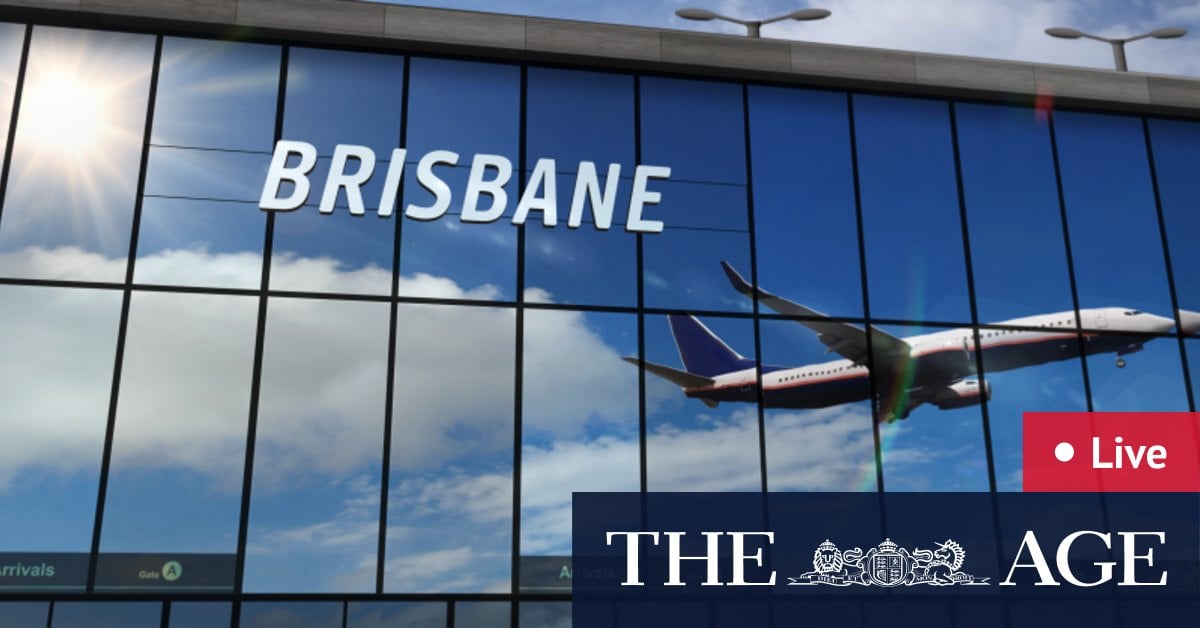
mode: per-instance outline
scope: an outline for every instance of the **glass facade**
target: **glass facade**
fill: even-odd
[[[1183,336],[1200,325],[1200,262],[1188,236],[1200,229],[1200,189],[1192,172],[1200,122],[1031,107],[205,39],[0,23],[0,199],[0,566],[58,561],[53,574],[0,582],[0,624],[196,626],[559,626],[570,620],[571,491],[1020,491],[1022,412],[1061,410],[1194,410],[1200,342]],[[309,142],[317,150],[309,195],[294,212],[261,211],[257,205],[277,140]],[[331,213],[320,208],[338,144],[369,148],[376,172],[359,186],[335,188]],[[642,217],[665,223],[661,234],[627,228],[637,165],[669,166]],[[459,155],[433,167],[450,192],[445,199],[419,171],[431,150]],[[439,220],[413,219],[403,209],[448,202]],[[542,197],[523,225],[511,224],[519,199]],[[504,206],[498,221],[473,224],[467,216]],[[107,603],[93,599],[130,592],[152,598]],[[614,207],[610,229],[598,227],[598,205]],[[569,228],[568,216],[585,196],[582,222]],[[598,183],[593,194],[579,184],[590,167]],[[354,193],[368,210],[354,216]]]

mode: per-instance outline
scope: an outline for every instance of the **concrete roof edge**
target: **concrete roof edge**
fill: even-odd
[[[906,94],[1023,102],[1051,94],[1056,104],[1104,110],[1200,118],[1200,79],[1025,62],[774,39],[757,39],[711,33],[345,0],[0,0],[0,19],[136,30],[162,30],[174,34],[248,38],[521,61],[569,64],[616,70],[664,72],[700,77],[759,80],[805,86],[890,91]]]

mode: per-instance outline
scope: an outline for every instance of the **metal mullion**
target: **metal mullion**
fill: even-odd
[[[882,466],[882,450],[880,430],[880,411],[881,401],[876,380],[877,374],[874,365],[874,355],[872,338],[867,263],[861,189],[861,179],[858,158],[858,147],[853,94],[847,92],[846,97],[854,199],[857,233],[864,326],[866,330],[866,365],[868,372],[874,453],[874,461],[878,492],[882,494],[884,490],[884,478]]]
[[[975,367],[982,386],[987,385],[980,340],[980,329],[973,266],[965,187],[957,121],[957,108],[954,102],[948,102],[948,109],[958,205],[960,216],[966,274],[974,348]],[[993,527],[998,564],[1003,564],[1001,526],[993,444],[987,395],[981,390],[980,410],[984,439]],[[1004,604],[1002,611],[1004,625],[1011,628],[1012,622],[1010,608]],[[951,610],[951,624],[955,621]]]
[[[644,494],[648,491],[648,425],[646,395],[646,373],[644,367],[638,367],[638,413],[640,492]],[[637,353],[640,360],[647,361],[645,332],[646,324],[644,273],[644,234],[640,231],[635,234],[636,264],[637,277],[636,288],[637,330]],[[633,123],[634,145],[634,164],[640,164],[642,157],[641,122],[641,75],[637,74],[633,76]]]
[[[768,492],[769,482],[767,456],[762,364],[764,360],[762,353],[760,310],[758,293],[756,289],[751,296],[752,306],[755,365],[756,401],[761,491]],[[741,87],[742,96],[745,179],[747,210],[747,221],[751,282],[756,288],[759,284],[757,268],[757,253],[755,227],[751,138],[750,123],[749,87],[745,83]],[[766,506],[764,500],[764,518],[766,514]]]
[[[234,582],[235,599],[233,609],[232,628],[240,626],[240,607],[243,590],[249,515],[250,510],[258,416],[261,388],[262,372],[267,316],[268,299],[275,220],[275,212],[268,212],[266,217],[256,330],[248,419],[241,505],[240,509]],[[282,46],[281,51],[274,138],[277,143],[282,138],[282,133],[286,99],[290,46]]]
[[[1094,411],[1083,331],[1077,283],[1070,237],[1070,232],[1067,214],[1056,128],[1053,111],[1049,110],[1046,118],[1053,164],[1059,210],[1064,243],[1071,297],[1074,311],[1076,339],[1080,353],[1079,358],[1085,393],[1087,412]]]
[[[376,583],[376,594],[382,594],[384,590],[390,482],[390,460],[394,418],[396,351],[399,303],[397,299],[399,290],[403,213],[404,186],[402,177],[397,192],[395,216],[389,320],[389,326],[382,463],[381,473],[379,535],[377,554]],[[399,146],[406,146],[407,136],[410,57],[404,56],[403,61],[403,73],[401,91],[401,112]]]
[[[515,596],[520,592],[520,553],[523,415],[525,265],[526,226],[522,224],[517,227],[516,257],[516,297],[514,349],[513,439],[512,489],[511,556],[511,592]],[[518,197],[524,194],[527,151],[527,112],[528,66],[520,65],[519,93],[518,138]],[[515,600],[510,607],[510,622],[513,627],[517,626],[519,619],[519,605]]]
[[[960,218],[966,276],[974,351],[974,359],[976,371],[981,381],[986,385],[986,377],[980,345],[979,319],[971,249],[964,178],[957,123],[956,107],[953,102],[947,102],[955,175],[956,189]],[[980,410],[983,430],[989,489],[994,495],[997,491],[995,464],[987,395],[981,391]]]
[[[1189,411],[1196,412],[1195,393],[1192,388],[1185,338],[1179,312],[1180,308],[1170,252],[1164,212],[1148,119],[1141,117],[1142,126],[1150,176],[1163,251],[1164,261],[1176,330],[1175,335],[1179,346],[1181,362]]]
[[[14,90],[8,131],[6,139],[3,163],[0,169],[0,222],[2,222],[4,207],[7,195],[7,188],[11,166],[12,155],[15,144],[15,138],[28,63],[33,25],[26,24]]]
[[[163,37],[155,37],[155,45],[152,59],[138,178],[135,195],[121,305],[104,442],[98,486],[92,540],[89,554],[86,591],[94,593],[96,574],[111,461],[116,419],[128,326],[135,263],[149,152],[149,143],[153,122],[163,42]]]

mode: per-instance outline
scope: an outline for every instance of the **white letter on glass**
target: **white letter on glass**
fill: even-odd
[[[261,195],[259,206],[261,210],[292,211],[303,205],[310,193],[310,185],[307,175],[316,164],[317,152],[314,146],[305,142],[280,140],[276,145]],[[281,185],[285,181],[291,182],[295,185],[290,195],[285,198],[278,197]],[[300,161],[296,166],[287,167],[288,158],[293,154],[300,155]]]
[[[433,204],[429,206],[408,205],[405,212],[408,217],[417,220],[434,220],[442,216],[450,206],[452,194],[450,189],[443,180],[433,173],[433,166],[437,164],[456,165],[460,155],[450,151],[436,150],[424,155],[418,164],[417,180],[424,188],[434,194],[435,200]]]
[[[495,221],[503,214],[507,203],[507,195],[503,187],[511,179],[512,165],[508,159],[499,155],[479,154],[474,157],[465,194],[461,219],[464,222],[476,222],[485,223]],[[481,193],[491,195],[494,201],[489,209],[481,211],[476,208]],[[483,181],[484,173],[489,167],[496,169],[497,175],[492,181]]]
[[[367,146],[338,144],[335,149],[319,209],[320,213],[332,214],[340,188],[345,188],[350,213],[358,217],[365,214],[361,191],[361,187],[373,174],[376,161],[375,153]],[[354,174],[346,174],[346,167],[350,157],[359,160],[359,167]]]

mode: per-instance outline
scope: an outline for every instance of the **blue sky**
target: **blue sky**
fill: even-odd
[[[779,23],[763,27],[763,36],[838,44],[1108,68],[1112,62],[1111,49],[1101,42],[1056,40],[1041,33],[1049,26],[1068,26],[1109,37],[1126,37],[1167,26],[1188,28],[1194,35],[1179,41],[1139,41],[1128,46],[1129,65],[1133,71],[1200,76],[1200,4],[1186,0],[1030,0],[1019,2],[1000,0],[828,0],[810,3],[797,0],[611,0],[602,3],[585,0],[406,0],[402,4],[713,32],[742,33],[741,27],[730,24],[688,22],[672,15],[675,9],[683,7],[705,8],[745,19],[761,19],[812,6],[829,9],[834,14],[824,21],[811,23]]]

